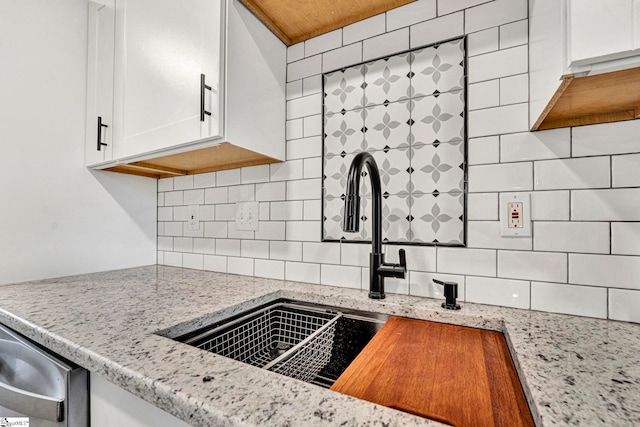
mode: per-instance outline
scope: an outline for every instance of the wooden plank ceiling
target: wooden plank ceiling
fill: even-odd
[[[239,0],[251,11],[273,32],[287,45],[291,45],[325,33],[412,2],[416,0],[262,0]]]

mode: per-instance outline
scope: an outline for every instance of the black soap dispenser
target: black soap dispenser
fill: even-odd
[[[434,283],[444,286],[444,290],[445,302],[443,302],[441,306],[446,309],[451,310],[458,310],[462,307],[455,302],[458,295],[458,283],[454,282],[446,282],[435,279],[432,279]]]

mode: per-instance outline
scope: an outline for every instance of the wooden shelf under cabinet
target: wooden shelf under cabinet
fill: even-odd
[[[531,415],[503,334],[493,331],[398,317],[391,317],[365,348],[331,387],[334,391],[459,427],[507,426],[513,427],[534,425]]]

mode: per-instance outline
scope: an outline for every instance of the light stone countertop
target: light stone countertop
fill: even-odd
[[[195,426],[247,426],[251,425],[304,426],[344,425],[349,426],[408,426],[441,425],[435,422],[369,403],[203,351],[155,334],[168,328],[176,334],[279,298],[288,298],[330,305],[504,331],[537,425],[625,426],[640,425],[640,325],[635,324],[465,303],[460,311],[453,312],[440,309],[440,300],[389,294],[385,300],[369,300],[365,291],[159,266],[150,266],[124,270],[0,286],[0,322],[160,408]],[[212,381],[202,382],[205,376],[213,377]]]

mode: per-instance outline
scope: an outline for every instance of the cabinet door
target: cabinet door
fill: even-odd
[[[115,130],[117,157],[123,157],[156,151],[195,141],[208,136],[202,134],[200,117],[201,95],[201,73],[206,75],[206,83],[217,91],[206,91],[207,105],[218,104],[216,94],[219,88],[220,44],[221,25],[220,0],[119,0],[117,5],[116,28]],[[213,114],[204,118],[208,123],[218,120]],[[210,125],[215,135],[219,127]]]
[[[635,15],[634,11],[636,0],[567,0],[568,38],[568,66],[576,66],[601,62],[630,56],[635,54]]]
[[[105,0],[101,2],[89,1],[88,59],[86,144],[85,157],[87,166],[111,160],[113,153],[113,83],[115,20],[115,0]],[[103,126],[98,127],[99,119]],[[107,145],[98,144],[100,142]]]

